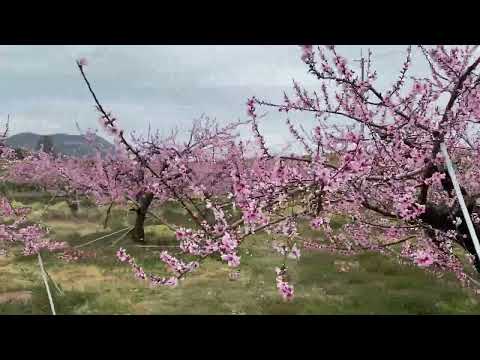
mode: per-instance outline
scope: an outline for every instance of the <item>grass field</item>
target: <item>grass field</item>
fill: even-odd
[[[396,264],[390,259],[377,254],[365,254],[348,258],[317,251],[303,251],[301,261],[289,263],[296,296],[291,303],[284,303],[276,292],[274,267],[280,265],[283,260],[268,245],[266,234],[258,234],[248,240],[250,246],[243,246],[240,254],[242,258],[241,275],[238,281],[229,280],[229,270],[224,264],[212,259],[207,260],[201,268],[181,282],[177,288],[151,288],[135,279],[130,269],[116,260],[114,254],[120,245],[126,248],[146,270],[160,274],[164,273],[164,266],[157,259],[161,248],[141,248],[126,239],[112,247],[112,243],[119,235],[100,240],[81,249],[96,253],[94,257],[70,263],[60,259],[54,254],[43,255],[46,270],[63,291],[63,296],[54,291],[54,300],[58,314],[475,314],[480,313],[480,297],[469,290],[460,288],[453,278],[438,279],[413,266]],[[50,314],[48,299],[41,277],[36,257],[22,257],[15,251],[9,251],[7,256],[0,256],[0,314]],[[75,245],[81,244],[125,227],[133,220],[126,210],[114,209],[108,229],[103,229],[104,210],[82,207],[78,218],[73,218],[65,202],[55,202],[46,212],[42,212],[44,205],[39,199],[16,198],[33,209],[32,219],[48,225],[51,229],[51,237]],[[173,234],[164,226],[150,222],[146,227],[148,244],[173,249],[176,243]],[[163,208],[164,217],[178,224],[184,223],[185,215],[176,207]]]

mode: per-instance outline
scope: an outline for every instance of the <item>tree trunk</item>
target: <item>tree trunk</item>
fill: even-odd
[[[76,192],[74,194],[74,200],[70,199],[68,195],[67,196],[66,202],[70,209],[73,216],[76,217],[78,216],[79,206],[78,196]]]
[[[435,229],[440,230],[445,232],[449,230],[456,230],[456,235],[455,242],[461,246],[470,254],[474,257],[474,266],[480,274],[480,259],[475,249],[474,244],[467,227],[463,214],[457,200],[453,208],[449,208],[445,206],[437,206],[432,204],[426,203],[425,213],[420,216],[421,220]],[[459,186],[466,203],[467,209],[471,216],[473,213],[480,214],[480,210],[476,205],[476,198],[470,196],[464,188]],[[445,177],[442,181],[442,188],[449,194],[450,198],[456,197],[451,179],[448,173],[444,170]],[[437,241],[432,231],[426,231],[433,241]],[[474,224],[475,232],[480,236],[480,226]],[[455,224],[457,218],[460,218],[462,222],[458,228]],[[437,167],[435,170],[440,171]]]
[[[70,200],[67,199],[67,203],[70,209],[73,216],[76,217],[78,216],[78,212],[79,208],[77,201],[73,200],[74,201]]]
[[[141,242],[141,243],[145,242],[145,237],[144,224],[148,209],[150,205],[153,200],[153,193],[147,192],[149,193],[142,194],[139,198],[138,202],[139,206],[136,210],[136,216],[135,225],[132,231],[132,239],[136,242]]]
[[[433,228],[442,231],[455,230],[457,234],[455,242],[461,246],[470,254],[474,257],[474,265],[478,273],[480,273],[480,260],[475,250],[474,244],[469,232],[462,212],[460,208],[450,209],[446,207],[434,206],[427,204],[426,211],[420,218],[427,224]],[[469,213],[476,212],[472,203],[467,200],[467,206]],[[453,223],[458,217],[463,221],[458,227]],[[477,234],[480,234],[480,226],[474,224],[474,227]],[[427,231],[428,235],[435,241],[435,236],[432,231]]]

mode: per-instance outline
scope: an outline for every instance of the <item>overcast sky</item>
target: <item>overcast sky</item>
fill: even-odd
[[[117,116],[123,128],[127,130],[145,131],[150,123],[152,128],[167,131],[175,126],[186,128],[191,121],[204,113],[223,122],[245,117],[245,102],[252,95],[281,102],[283,90],[291,88],[292,79],[299,80],[313,89],[316,83],[300,59],[301,51],[297,46],[124,46],[117,45],[102,46],[0,46],[0,121],[4,121],[9,113],[11,118],[11,134],[28,131],[42,134],[63,133],[78,134],[75,121],[84,129],[91,128],[97,129],[97,116],[91,98],[74,63],[77,58],[84,57],[88,59],[87,73],[102,103]],[[360,58],[360,50],[373,49],[375,64],[381,79],[379,86],[387,86],[395,80],[405,58],[406,46],[339,46],[338,50],[349,60]],[[281,143],[287,136],[283,115],[273,112],[261,125],[273,143]],[[418,58],[413,64],[413,73],[424,71],[426,65],[423,59]]]

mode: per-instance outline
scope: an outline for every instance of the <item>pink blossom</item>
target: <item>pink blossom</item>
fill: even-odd
[[[78,60],[78,64],[83,67],[88,65],[88,62],[86,58],[83,57]]]
[[[227,231],[222,238],[222,244],[226,250],[227,251],[232,251],[236,249],[237,245],[237,241],[234,239],[232,237]]]
[[[327,224],[329,223],[329,219],[326,219],[321,217],[317,217],[313,219],[312,219],[310,223],[310,226],[314,229],[319,230],[322,225]]]
[[[288,301],[293,299],[294,295],[294,287],[286,282],[281,282],[278,287],[281,295],[284,299]]]
[[[289,257],[294,259],[299,260],[301,253],[300,255],[300,251],[296,246],[296,244],[294,244],[289,255]]]
[[[222,260],[228,262],[228,266],[233,267],[238,267],[240,264],[240,257],[233,253],[231,253],[227,254],[221,255]]]
[[[428,267],[432,265],[435,261],[433,254],[429,251],[423,250],[418,250],[414,255],[414,261],[418,266],[423,267]]]
[[[302,53],[301,60],[304,62],[308,62],[312,57],[314,53],[313,50],[313,46],[311,45],[302,45],[300,46],[302,49]]]
[[[275,271],[277,275],[276,279],[277,287],[279,293],[285,301],[288,301],[293,299],[294,295],[294,287],[288,283],[285,279],[286,275],[286,268],[280,268],[276,267]]]
[[[127,251],[123,248],[121,248],[117,251],[116,255],[118,259],[122,262],[127,262],[132,258],[125,252]]]

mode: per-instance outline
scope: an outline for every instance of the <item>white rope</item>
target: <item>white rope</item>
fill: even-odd
[[[119,242],[128,235],[131,231],[131,230],[135,229],[132,227],[128,229],[130,230],[128,231],[123,234],[117,239],[113,241],[111,245],[112,247]]]
[[[464,218],[475,248],[477,255],[480,260],[480,245],[469,213],[464,200],[454,169],[446,147],[443,142],[441,145],[441,150],[445,158],[447,168],[448,172],[453,184],[455,192],[463,214]]]
[[[95,242],[111,236],[119,233],[123,231],[131,229],[129,228],[131,227],[127,227],[123,229],[117,231],[100,237],[87,242],[76,246],[73,248],[77,249],[88,245]]]
[[[41,257],[40,252],[36,255],[38,255],[38,260],[42,276],[47,292],[47,293],[49,300],[51,310],[53,315],[56,315],[56,313],[52,297],[49,285],[47,276],[43,266],[43,262]]]

